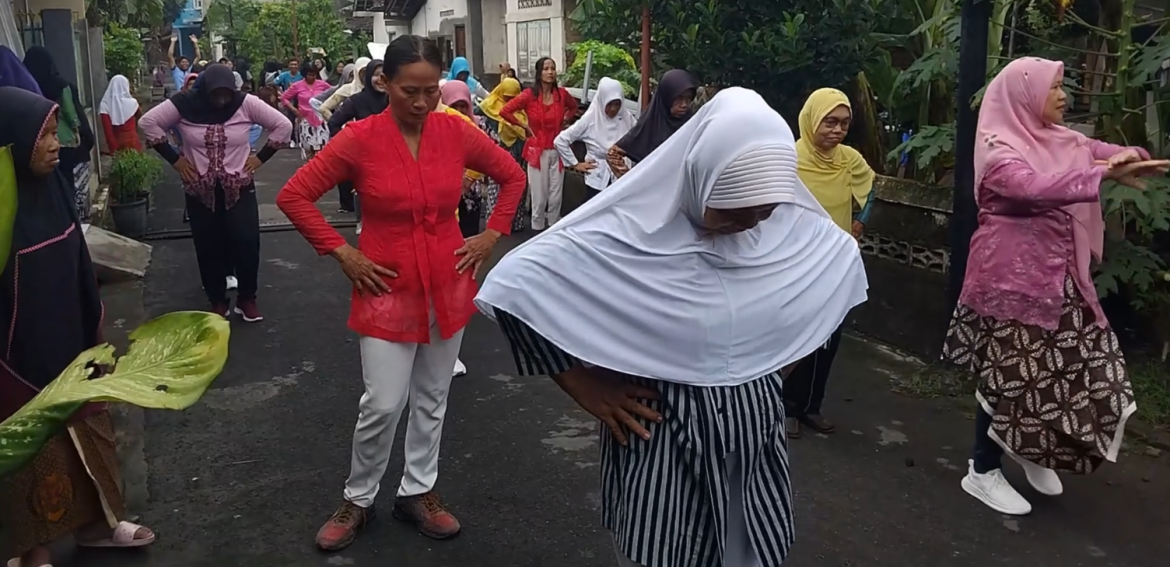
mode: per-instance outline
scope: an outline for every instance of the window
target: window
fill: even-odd
[[[193,8],[202,11],[204,6],[204,0],[193,0]]]
[[[517,23],[517,51],[516,68],[519,80],[523,82],[531,82],[536,80],[534,66],[536,61],[542,57],[551,56],[551,21],[546,19]]]

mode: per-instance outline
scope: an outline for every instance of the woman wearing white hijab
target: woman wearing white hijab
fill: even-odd
[[[502,325],[522,374],[549,374],[576,402],[603,422],[602,457],[603,522],[612,532],[622,565],[653,567],[780,566],[794,538],[780,372],[826,343],[851,308],[866,300],[867,283],[858,246],[849,234],[841,231],[798,179],[794,136],[786,122],[753,91],[733,87],[720,93],[649,157],[612,186],[541,235],[514,249],[490,272],[476,300],[481,310]]]
[[[137,119],[140,113],[140,105],[130,92],[130,83],[124,75],[115,75],[110,81],[100,102],[99,114],[105,136],[108,152],[112,154],[124,149],[142,150],[137,131]]]
[[[343,102],[351,96],[361,91],[364,87],[364,75],[366,67],[372,59],[365,57],[361,57],[353,64],[354,72],[352,80],[337,88],[335,92],[327,99],[323,102],[318,110],[327,122],[331,115],[340,105]]]
[[[567,167],[585,175],[590,200],[613,182],[614,176],[607,162],[608,150],[630,130],[637,121],[632,113],[623,107],[623,92],[621,82],[605,76],[599,82],[595,97],[585,113],[579,120],[559,134],[553,143]],[[586,159],[579,162],[571,148],[571,143],[582,141],[586,148]]]

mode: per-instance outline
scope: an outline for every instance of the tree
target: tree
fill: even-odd
[[[220,0],[227,4],[214,20],[216,27],[225,25],[237,41],[237,51],[234,55],[247,57],[250,61],[258,62],[270,59],[285,60],[294,57],[304,57],[309,48],[322,48],[332,58],[348,56],[353,47],[353,38],[347,32],[344,21],[331,0],[309,0],[257,2],[253,0]],[[297,29],[296,47],[300,52],[294,52],[292,17],[296,9]],[[230,22],[225,22],[228,6],[232,6]],[[236,12],[236,7],[240,7],[242,14]],[[227,38],[227,33],[216,30]]]
[[[796,116],[808,93],[819,87],[848,87],[862,69],[872,50],[874,28],[880,20],[876,9],[885,0],[792,0],[784,2],[761,2],[754,0],[707,0],[696,3],[683,0],[583,0],[573,15],[578,27],[584,36],[621,46],[633,52],[639,50],[641,9],[649,2],[652,16],[651,40],[657,65],[687,69],[704,83],[720,86],[744,86],[757,90],[779,111],[790,119]]]
[[[140,77],[143,60],[143,43],[139,33],[136,29],[125,27],[114,22],[108,22],[105,27],[103,35],[106,71],[109,76],[121,74],[126,77],[133,83]]]

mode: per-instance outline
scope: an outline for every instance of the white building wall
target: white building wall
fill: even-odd
[[[447,31],[441,28],[442,21],[446,19],[464,19],[468,16],[467,0],[428,0],[413,20],[411,26],[411,33],[423,36],[429,36],[438,34],[442,31]]]
[[[534,73],[533,67],[537,58],[545,55],[557,62],[558,70],[564,70],[565,54],[565,25],[562,0],[507,0],[506,20],[507,26],[507,45],[509,61],[513,64],[522,80],[531,80]],[[535,48],[530,45],[528,54],[520,54],[521,43],[518,37],[518,32],[521,28],[520,24],[535,21],[549,21],[550,35],[546,51],[542,46]],[[527,7],[520,8],[522,1]]]
[[[482,0],[481,8],[482,28],[482,48],[484,59],[484,68],[485,74],[493,74],[498,72],[498,64],[508,62],[515,66],[515,57],[508,47],[507,20],[506,21],[508,0]]]

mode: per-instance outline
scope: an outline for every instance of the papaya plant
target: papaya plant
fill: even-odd
[[[98,345],[81,353],[59,376],[19,410],[0,423],[0,477],[13,473],[30,462],[48,440],[61,431],[74,413],[88,402],[122,402],[150,409],[184,410],[198,401],[223,368],[228,356],[230,325],[224,318],[210,313],[186,311],[167,314],[146,323],[130,334],[131,344],[125,356],[115,357],[115,348],[108,344]],[[98,378],[93,377],[96,368],[113,367],[113,371]]]

